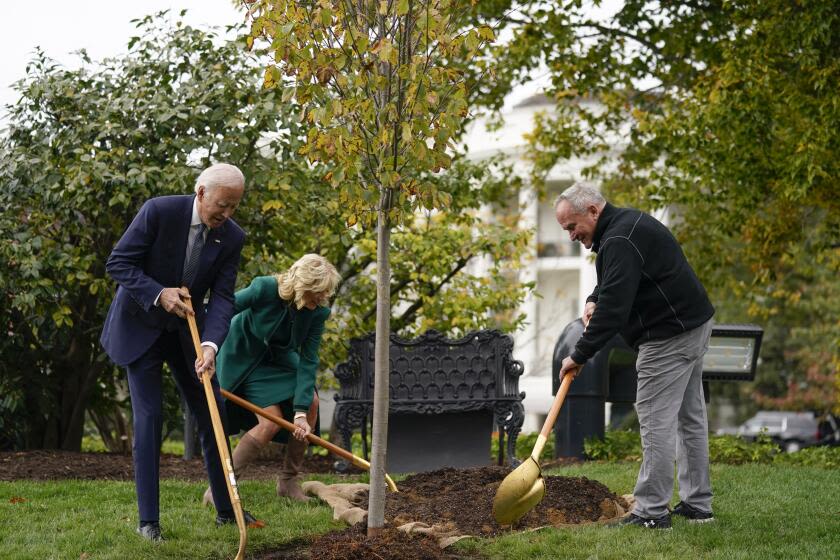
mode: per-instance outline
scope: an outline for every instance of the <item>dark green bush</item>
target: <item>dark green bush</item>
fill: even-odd
[[[530,433],[521,433],[518,437],[516,443],[516,456],[520,461],[530,456],[539,434],[537,431]],[[546,442],[541,455],[544,459],[554,457],[554,437],[553,432]],[[495,465],[498,455],[498,451],[499,443],[497,433],[491,439],[491,460]],[[505,440],[505,455],[507,452],[507,440]]]
[[[768,464],[773,462],[774,458],[781,452],[780,448],[767,435],[759,435],[755,442],[750,442],[733,435],[723,435],[721,436],[710,436],[709,443],[710,460],[714,463],[731,464],[760,463]]]
[[[733,435],[710,436],[709,441],[710,459],[711,463],[736,465],[749,463],[756,464],[778,464],[807,466],[830,469],[840,468],[840,447],[819,446],[806,448],[794,453],[783,453],[778,445],[766,434],[762,434],[753,442],[745,440]],[[641,441],[637,431],[607,431],[604,440],[590,438],[585,441],[584,452],[589,459],[607,461],[639,461],[641,457]]]
[[[774,459],[780,452],[780,448],[766,436],[760,436],[756,442],[749,442],[735,436],[711,436],[709,441],[710,461],[714,463],[731,464],[758,463],[772,463]],[[639,461],[641,457],[641,442],[639,433],[634,431],[606,431],[604,440],[590,438],[585,441],[584,450],[587,457],[593,460],[616,461]]]
[[[777,464],[807,466],[829,469],[836,469],[840,468],[840,447],[817,446],[805,448],[793,453],[781,453],[775,456],[773,462]]]
[[[626,431],[610,430],[605,433],[605,438],[602,440],[595,438],[587,438],[584,443],[584,450],[586,457],[593,460],[616,461],[637,461],[641,460],[641,442],[639,433],[634,431]]]

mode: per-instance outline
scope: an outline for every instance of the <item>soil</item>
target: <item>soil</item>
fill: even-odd
[[[279,550],[261,553],[253,557],[259,560],[408,560],[451,560],[480,559],[485,557],[475,554],[466,554],[447,549],[440,549],[435,539],[425,535],[409,534],[388,526],[376,537],[367,537],[365,525],[361,523],[344,530],[325,534],[311,542],[300,541]]]
[[[112,453],[80,453],[51,450],[35,450],[16,452],[0,452],[0,481],[11,481],[20,479],[41,480],[74,479],[124,480],[133,481],[133,465],[131,456]],[[195,482],[205,482],[207,475],[201,458],[195,458],[188,461],[177,455],[162,454],[160,460],[160,478],[171,478]],[[248,470],[248,479],[269,480],[276,476],[281,464],[277,459],[256,461]],[[305,472],[314,473],[337,473],[333,465],[336,458],[330,455],[313,455],[307,457],[304,466]],[[349,473],[357,474],[362,472],[351,465]]]
[[[489,536],[509,531],[497,525],[492,515],[492,502],[499,484],[510,471],[508,467],[481,467],[461,470],[449,468],[414,475],[398,483],[399,492],[387,495],[385,517],[396,525],[412,521],[420,521],[430,525],[450,521],[462,534]],[[602,484],[584,477],[545,476],[546,493],[539,505],[520,520],[513,528],[517,530],[553,525],[578,524],[616,517],[616,511],[612,500],[617,500],[624,508],[625,502]],[[359,506],[367,509],[367,496],[363,496]]]

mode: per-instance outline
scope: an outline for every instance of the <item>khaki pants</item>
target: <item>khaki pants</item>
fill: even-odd
[[[633,513],[641,517],[654,518],[666,514],[673,491],[675,459],[677,466],[680,500],[704,512],[711,512],[712,494],[709,471],[707,415],[702,386],[702,360],[707,350],[712,327],[712,319],[699,327],[666,340],[652,341],[641,345],[637,356],[638,383],[636,405],[642,440],[643,459],[634,492],[636,500]]]

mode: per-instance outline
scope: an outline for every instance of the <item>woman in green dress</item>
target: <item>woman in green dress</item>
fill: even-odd
[[[277,480],[276,494],[301,501],[307,500],[300,487],[300,473],[307,444],[306,436],[317,418],[318,403],[315,388],[316,375],[319,362],[319,348],[326,320],[330,314],[328,303],[340,280],[338,272],[325,258],[315,254],[306,254],[280,275],[256,277],[249,286],[235,293],[235,314],[231,322],[229,333],[217,356],[217,373],[221,387],[255,404],[272,414],[288,418],[293,415],[296,430],[287,442],[284,463]],[[226,407],[230,434],[246,430],[231,457],[238,478],[246,466],[259,456],[261,449],[277,436],[281,428],[275,424],[230,404]],[[205,505],[213,497],[208,487],[204,497]]]

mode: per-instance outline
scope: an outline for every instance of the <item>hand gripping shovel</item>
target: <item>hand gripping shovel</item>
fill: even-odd
[[[564,378],[530,456],[521,464],[504,478],[498,489],[494,498],[492,510],[495,519],[499,525],[510,525],[516,522],[542,501],[545,493],[545,482],[542,477],[539,462],[540,455],[558,415],[573,378],[568,373]]]
[[[226,484],[233,509],[240,536],[239,547],[235,560],[243,560],[247,539],[247,533],[244,515],[240,500],[232,462],[229,454],[227,438],[224,431],[210,380],[210,376],[205,374],[201,378],[211,418],[216,443],[225,475]],[[194,315],[186,314],[189,328],[197,356],[202,356],[201,344]],[[191,299],[184,301],[191,312],[192,310]]]
[[[295,425],[280,417],[265,411],[256,405],[238,396],[223,389],[221,389],[222,396],[239,406],[276,424],[288,431],[293,433],[296,429]],[[306,436],[309,442],[321,446],[336,455],[346,459],[356,466],[365,470],[370,471],[370,463],[359,457],[311,433]],[[398,492],[397,486],[389,475],[385,474],[386,483],[391,491]]]

